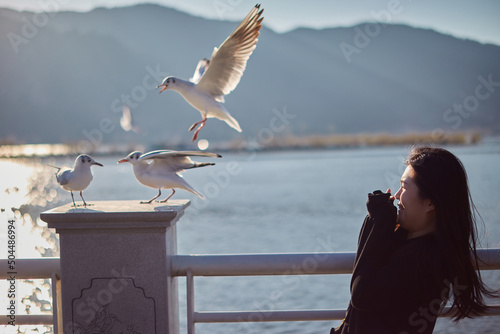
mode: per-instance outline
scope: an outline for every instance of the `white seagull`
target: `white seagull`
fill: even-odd
[[[129,107],[125,105],[125,106],[122,107],[122,116],[120,119],[120,125],[124,131],[129,132],[129,131],[133,131],[138,134],[138,130],[137,127],[134,123],[134,122],[131,111]]]
[[[145,204],[150,203],[161,195],[161,189],[172,189],[172,192],[165,200],[157,202],[163,203],[167,202],[175,193],[175,188],[184,190],[192,193],[203,199],[206,198],[186,182],[180,174],[183,170],[201,167],[215,165],[215,163],[199,163],[191,160],[189,156],[202,156],[216,158],[222,158],[218,154],[206,152],[188,151],[156,150],[144,154],[136,151],[131,153],[125,158],[118,161],[118,163],[122,163],[127,162],[133,165],[134,174],[137,180],[142,184],[148,187],[154,188],[159,190],[158,195],[147,201],[139,202]]]
[[[77,206],[74,200],[74,197],[72,191],[79,191],[84,206],[88,206],[87,205],[81,192],[87,188],[93,179],[90,167],[93,165],[104,166],[100,163],[96,162],[93,158],[88,155],[82,154],[76,158],[73,168],[65,167],[60,167],[49,165],[50,166],[59,169],[56,173],[56,179],[59,185],[65,190],[70,192],[75,207]]]
[[[201,59],[192,78],[188,81],[170,76],[165,78],[157,88],[162,87],[160,93],[167,89],[171,89],[179,93],[187,102],[201,113],[202,120],[193,124],[188,131],[192,131],[199,125],[193,136],[193,142],[197,139],[198,133],[205,125],[207,118],[216,118],[226,122],[231,127],[241,133],[241,128],[236,120],[229,113],[224,106],[224,97],[236,88],[242,76],[249,58],[256,46],[261,27],[263,18],[259,18],[263,12],[260,8],[260,4],[257,4],[233,32],[219,47],[215,47],[211,59]]]

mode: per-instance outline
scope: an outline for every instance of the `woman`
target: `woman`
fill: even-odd
[[[465,170],[459,159],[447,150],[437,148],[423,147],[412,150],[406,162],[407,167],[401,178],[401,186],[395,196],[377,191],[368,195],[367,207],[368,213],[360,233],[351,284],[351,300],[344,321],[340,327],[330,330],[335,334],[383,334],[432,333],[437,317],[448,300],[452,301],[451,314],[455,321],[480,314],[487,308],[482,296],[494,294],[484,286],[479,272],[475,270],[476,254],[476,232],[474,208],[469,192]],[[399,212],[393,204],[394,199],[398,200]]]

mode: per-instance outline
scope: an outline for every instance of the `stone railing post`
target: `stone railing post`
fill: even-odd
[[[137,201],[110,201],[94,202],[92,206],[73,208],[69,204],[41,213],[41,219],[48,223],[49,228],[55,228],[60,240],[61,288],[62,300],[62,326],[65,334],[82,333],[158,333],[179,334],[178,300],[176,279],[172,276],[170,256],[176,255],[176,223],[190,202],[186,200],[177,200],[164,204],[141,204]]]

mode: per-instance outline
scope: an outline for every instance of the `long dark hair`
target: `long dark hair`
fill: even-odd
[[[466,171],[460,160],[454,155],[445,149],[428,147],[419,147],[412,150],[406,162],[415,171],[414,179],[422,198],[431,200],[434,206],[436,215],[436,229],[435,234],[443,262],[448,287],[450,292],[443,302],[447,302],[451,297],[453,302],[450,312],[455,321],[468,317],[472,317],[482,314],[487,308],[482,295],[495,296],[493,292],[486,287],[476,266],[479,260],[476,251],[477,236],[476,221],[476,209],[470,195]]]

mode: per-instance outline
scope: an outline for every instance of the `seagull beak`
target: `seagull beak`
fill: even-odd
[[[103,167],[103,165],[101,163],[95,162],[94,161],[93,165],[97,165]]]
[[[118,163],[124,163],[129,161],[126,159],[122,159],[117,162]]]
[[[162,91],[166,90],[168,85],[165,84],[157,86],[157,88],[162,87],[162,88],[159,93],[164,92]]]

